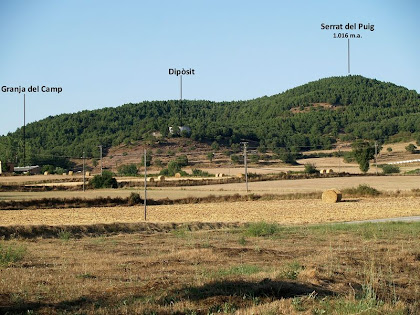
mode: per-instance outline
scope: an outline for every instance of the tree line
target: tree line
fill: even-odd
[[[256,141],[262,149],[273,150],[281,146],[291,152],[314,148],[329,149],[338,139],[349,141],[360,139],[385,141],[389,137],[403,133],[420,134],[420,97],[418,93],[396,85],[358,76],[347,76],[322,79],[289,90],[280,94],[246,101],[216,102],[201,100],[183,100],[153,101],[126,104],[119,107],[52,116],[26,126],[26,152],[27,164],[39,163],[51,156],[64,156],[81,157],[84,151],[87,157],[97,157],[99,143],[106,147],[151,140],[153,132],[160,132],[163,137],[174,136],[186,136],[198,141],[215,142],[227,145],[236,144],[243,140]],[[23,163],[23,132],[21,128],[0,138],[0,160],[8,162],[16,161]],[[190,126],[191,133],[178,134],[173,135],[169,134],[169,126]],[[328,103],[328,107],[315,105]]]

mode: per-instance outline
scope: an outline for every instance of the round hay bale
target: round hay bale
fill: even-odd
[[[68,174],[69,176],[73,176],[74,171],[73,173],[73,171],[69,171]]]
[[[324,191],[322,195],[322,201],[326,203],[335,203],[341,201],[342,195],[340,194],[342,193],[337,190],[333,189],[329,189],[329,190]]]
[[[221,178],[225,176],[224,175],[223,173],[219,173],[218,175],[217,173],[217,177]]]
[[[66,173],[62,173],[63,176],[66,176],[68,174]]]
[[[335,172],[331,169],[327,169],[329,170],[326,170],[326,174],[332,174]]]
[[[342,199],[342,195],[341,191],[335,188],[332,188],[332,190],[336,192],[338,200],[337,198],[337,202],[340,202]]]
[[[324,170],[323,168],[321,171],[320,169],[320,174],[325,174],[326,172],[325,168]]]
[[[158,176],[157,180],[160,181],[165,181],[165,176],[161,175],[159,176]]]
[[[86,176],[90,176],[90,172],[88,171],[86,171],[85,174]]]
[[[154,182],[156,180],[152,177],[150,177],[146,179],[148,180],[146,181],[150,182]]]
[[[181,178],[181,174],[180,173],[176,173],[175,176],[175,178]]]
[[[46,171],[44,172],[44,176],[46,176],[50,174],[48,173],[50,172]]]
[[[245,176],[245,175],[241,173],[240,173],[236,175],[238,176],[236,177],[241,178]]]

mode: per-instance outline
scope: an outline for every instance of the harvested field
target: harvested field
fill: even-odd
[[[401,197],[399,198],[370,198],[346,199],[342,202],[334,204],[326,204],[319,200],[278,200],[264,201],[226,202],[210,204],[199,204],[148,206],[148,222],[246,222],[266,221],[284,224],[306,224],[387,218],[394,217],[420,215],[420,198],[412,197]],[[92,208],[33,210],[8,210],[0,211],[0,221],[2,226],[17,225],[64,225],[87,224],[122,222],[143,222],[143,206],[134,206],[132,207]]]
[[[74,239],[71,234],[63,234],[57,239],[44,239],[0,241],[0,248],[7,249],[12,255],[1,261],[0,314],[213,314],[217,313],[264,314],[417,314],[420,306],[420,246],[418,239],[420,224],[387,224],[339,225],[304,227],[284,227],[275,225],[255,224],[246,228],[191,232],[181,227],[169,233],[119,235],[115,236]]]
[[[381,191],[407,191],[420,188],[420,176],[356,176],[354,177],[324,178],[308,179],[266,181],[262,182],[249,182],[249,188],[251,193],[262,194],[285,194],[298,192],[305,193],[317,191],[320,192],[334,187],[340,190],[347,188],[355,187],[361,184],[367,184]],[[245,183],[239,183],[237,184],[226,184],[199,186],[173,187],[153,187],[148,189],[148,196],[153,199],[161,199],[165,198],[174,199],[190,197],[204,197],[210,194],[219,195],[230,195],[236,193],[245,194]],[[89,198],[110,197],[114,198],[119,197],[125,198],[129,196],[131,192],[138,192],[142,193],[142,188],[128,188],[126,189],[110,189],[88,190],[86,192],[74,191],[17,192],[0,192],[0,200],[17,200],[30,199],[53,198],[67,198],[82,197]]]

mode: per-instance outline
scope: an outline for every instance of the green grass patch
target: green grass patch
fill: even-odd
[[[276,223],[256,222],[258,223],[251,223],[246,227],[245,234],[249,236],[259,237],[264,236],[270,236],[275,234],[279,232],[281,230],[281,226]]]
[[[63,230],[58,233],[58,238],[62,240],[67,241],[71,238],[73,237],[72,233],[68,231]]]
[[[251,275],[262,271],[262,268],[258,266],[246,264],[239,264],[241,265],[231,266],[232,267],[216,270],[203,270],[201,273],[202,276],[215,279],[220,278],[231,276],[240,276]]]
[[[179,238],[186,238],[189,234],[190,236],[191,231],[188,226],[180,226],[170,232],[173,234],[173,235]]]
[[[282,278],[293,280],[296,280],[299,274],[304,268],[299,262],[295,261],[294,261],[290,263],[289,263],[285,266],[284,270],[281,271],[280,276]]]
[[[26,249],[24,246],[11,244],[7,246],[4,246],[6,245],[0,243],[0,266],[7,266],[23,259],[26,253]]]

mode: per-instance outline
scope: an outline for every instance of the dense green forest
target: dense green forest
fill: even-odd
[[[177,100],[144,102],[136,104],[126,104],[116,108],[107,108],[51,117],[26,125],[26,153],[29,161],[35,161],[37,156],[62,156],[81,157],[83,149],[87,156],[96,156],[98,151],[97,146],[101,144],[108,147],[150,138],[153,131],[160,131],[164,136],[168,135],[168,126],[188,125],[192,131],[190,135],[184,135],[199,141],[215,141],[227,144],[237,143],[244,139],[258,141],[261,147],[272,149],[282,147],[301,151],[313,148],[329,148],[340,138],[344,140],[365,139],[384,141],[391,136],[401,133],[420,133],[420,95],[416,92],[396,85],[358,76],[346,76],[321,79],[289,90],[281,94],[244,101],[224,102]],[[0,160],[9,161],[22,160],[23,151],[22,128],[0,138]],[[321,103],[329,103],[325,106],[315,106]]]

